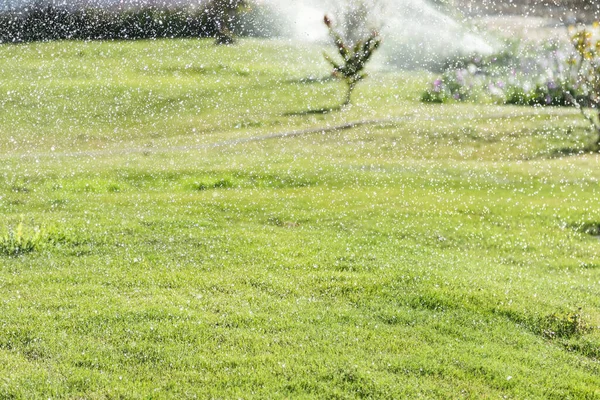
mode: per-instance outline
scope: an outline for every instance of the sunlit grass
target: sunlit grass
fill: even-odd
[[[589,136],[585,124],[573,110],[471,105],[423,105],[419,100],[427,73],[374,71],[356,90],[354,107],[334,113],[301,115],[303,111],[335,105],[344,99],[342,83],[308,78],[328,77],[320,47],[297,47],[284,42],[247,40],[234,47],[214,47],[206,40],[171,41],[89,43],[69,42],[0,47],[0,214],[0,232],[8,232],[21,222],[45,232],[44,245],[24,255],[0,255],[0,398],[434,398],[485,397],[578,399],[600,397],[600,316],[598,238],[584,228],[600,222],[599,198],[600,158],[594,154],[559,156],[583,148]],[[379,121],[353,129],[209,147],[217,142],[364,120]]]

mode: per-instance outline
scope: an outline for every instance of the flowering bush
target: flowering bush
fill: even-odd
[[[576,53],[576,57],[572,63],[575,67],[576,73],[576,78],[579,85],[579,91],[576,96],[570,98],[571,103],[577,107],[595,130],[596,136],[590,147],[596,151],[600,150],[600,23],[596,22],[591,30],[585,27],[578,29],[574,27],[570,28],[572,43]],[[595,115],[590,115],[586,112],[585,107],[593,109]]]
[[[441,102],[474,100],[510,104],[533,105],[569,105],[568,93],[576,93],[577,81],[570,62],[572,56],[566,51],[560,49],[558,45],[549,43],[540,54],[539,49],[513,45],[503,52],[489,57],[475,57],[457,62],[440,77],[435,80],[423,94],[422,100],[428,102]]]
[[[480,80],[476,74],[474,74],[471,67],[452,70],[446,72],[440,77],[430,84],[430,88],[423,93],[422,100],[426,102],[443,103],[450,101],[463,101],[468,99],[474,97],[475,88],[481,84]]]
[[[595,138],[589,149],[600,150],[600,23],[594,23],[592,27],[570,27],[569,31],[572,48],[563,50],[558,43],[550,43],[542,48],[534,48],[518,47],[502,56],[495,56],[487,58],[476,58],[460,61],[432,83],[422,96],[423,101],[440,103],[452,101],[483,100],[509,104],[545,106],[576,106],[595,130]]]

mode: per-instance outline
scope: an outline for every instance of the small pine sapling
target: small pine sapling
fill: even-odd
[[[324,52],[325,59],[333,66],[333,75],[346,83],[348,89],[343,106],[349,105],[351,101],[351,95],[357,84],[368,75],[363,71],[367,63],[375,51],[381,45],[381,39],[379,33],[375,30],[371,31],[366,37],[356,40],[354,44],[350,44],[339,32],[334,29],[332,21],[326,14],[323,21],[327,27],[337,49],[343,61],[339,63],[333,58]]]

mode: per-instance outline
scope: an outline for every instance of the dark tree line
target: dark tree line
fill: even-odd
[[[222,21],[218,19],[216,14],[209,9],[171,8],[150,7],[120,10],[95,8],[79,9],[70,9],[44,2],[39,2],[29,7],[0,13],[0,42],[7,43],[59,40],[123,40],[195,37],[217,37],[223,33]],[[230,29],[236,34],[248,36],[265,36],[273,33],[263,19],[268,19],[267,10],[258,10],[254,9],[234,20]]]

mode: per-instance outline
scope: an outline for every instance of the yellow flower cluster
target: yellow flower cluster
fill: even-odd
[[[579,29],[574,26],[569,27],[569,31],[571,35],[571,41],[577,53],[582,59],[589,60],[593,60],[600,56],[600,22],[597,21],[593,23],[591,30],[585,26],[583,29]]]

